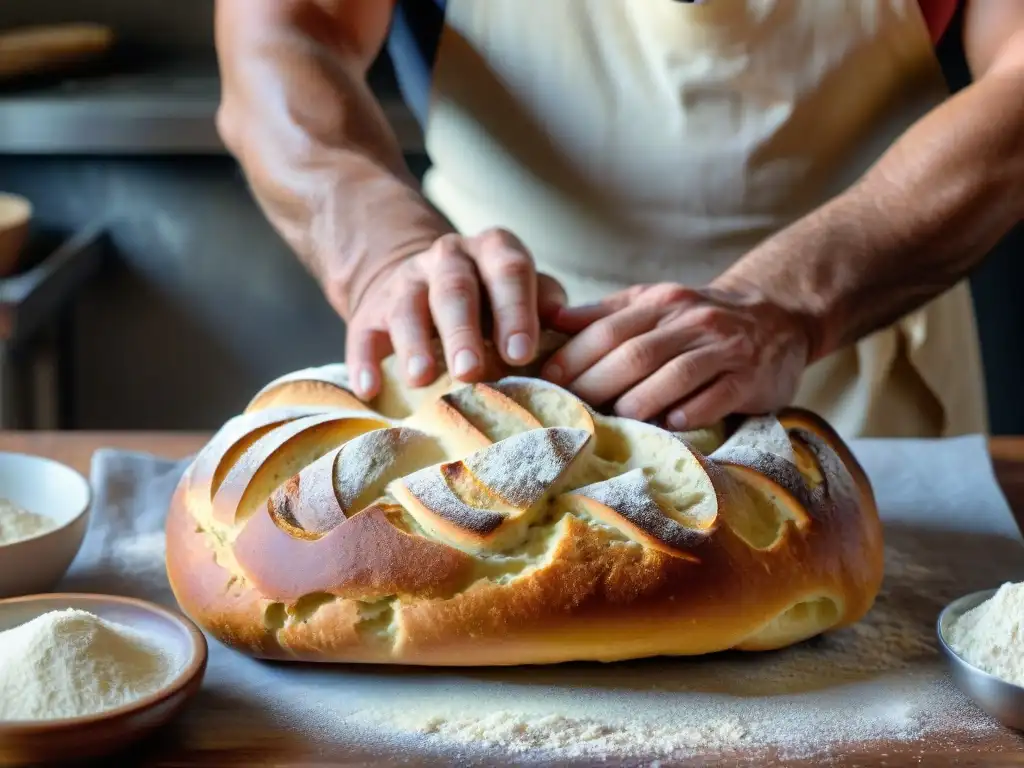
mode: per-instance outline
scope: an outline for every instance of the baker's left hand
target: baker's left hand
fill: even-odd
[[[696,290],[675,283],[637,286],[615,294],[595,305],[561,309],[553,321],[555,330],[576,335],[547,361],[542,376],[569,389],[594,407],[614,401],[615,414],[646,421],[661,416],[672,430],[708,427],[731,413],[765,413],[790,404],[809,359],[811,339],[804,321],[754,293],[728,293],[712,289]]]

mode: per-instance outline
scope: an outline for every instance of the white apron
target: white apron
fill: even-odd
[[[543,270],[562,280],[573,303],[592,301],[633,284],[666,281],[702,286],[763,240],[847,187],[918,117],[948,96],[924,21],[915,0],[710,0],[696,5],[667,0],[447,0],[447,23],[437,55],[425,143],[434,165],[423,182],[427,195],[461,232],[472,234],[497,225],[521,236]],[[987,431],[982,371],[971,298],[966,282],[900,322],[808,368],[795,401],[824,415],[845,436],[940,436]]]

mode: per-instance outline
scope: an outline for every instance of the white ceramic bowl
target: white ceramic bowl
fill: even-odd
[[[34,455],[0,452],[0,496],[25,510],[49,517],[56,522],[56,527],[32,538],[0,546],[0,598],[43,593],[52,590],[65,574],[81,547],[88,526],[92,487],[80,473],[58,462]]]

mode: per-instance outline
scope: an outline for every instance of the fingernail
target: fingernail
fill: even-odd
[[[410,379],[417,380],[426,375],[431,363],[430,359],[423,355],[414,355],[407,361],[407,372]]]
[[[478,357],[474,352],[465,349],[459,351],[455,356],[453,362],[453,374],[457,377],[461,377],[470,373],[478,367],[479,363]]]
[[[667,421],[671,428],[677,431],[684,431],[687,427],[687,419],[684,413],[678,411],[669,414]]]
[[[559,365],[551,365],[545,369],[544,377],[554,383],[560,383],[564,376],[564,371]]]
[[[530,358],[532,351],[533,344],[529,336],[524,333],[516,333],[510,337],[507,343],[507,353],[509,358],[514,362],[526,361]]]
[[[374,383],[374,375],[371,370],[365,368],[359,371],[358,382],[359,394],[365,396],[372,390]]]

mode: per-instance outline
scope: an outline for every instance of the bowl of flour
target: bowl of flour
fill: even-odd
[[[1004,725],[1017,730],[1024,730],[1024,583],[1004,583],[999,588],[970,594],[951,603],[938,618],[938,634],[941,646],[948,662],[953,680],[979,707]]]
[[[88,525],[91,489],[87,480],[72,468],[44,457],[17,453],[0,452],[0,599],[51,591],[67,571],[82,545]]]
[[[183,615],[147,601],[117,596],[80,594],[53,594],[0,600],[0,768],[106,757],[119,752],[126,759],[131,745],[177,716],[200,689],[207,664],[208,648],[201,631]]]

